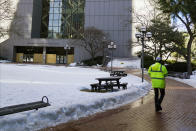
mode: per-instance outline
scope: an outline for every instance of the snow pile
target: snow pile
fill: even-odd
[[[141,60],[139,59],[129,60],[131,59],[115,59],[112,61],[112,65],[113,67],[122,68],[127,68],[136,69],[140,69],[141,67]],[[111,67],[111,61],[110,61],[107,66],[110,67]]]
[[[190,76],[190,79],[182,79],[173,77],[169,77],[176,80],[187,84],[193,87],[194,88],[196,88],[196,71],[193,71],[193,75]]]
[[[68,65],[73,67],[77,65],[77,63],[71,63]]]
[[[0,129],[4,131],[13,131],[13,129],[16,131],[24,131],[35,130],[43,128],[50,126],[54,126],[61,123],[64,123],[71,120],[75,120],[79,118],[109,109],[122,105],[135,100],[144,95],[151,89],[149,83],[145,82],[141,84],[141,78],[135,76],[129,75],[126,77],[121,78],[120,82],[128,82],[128,89],[112,92],[103,93],[89,92],[85,92],[80,89],[91,89],[90,84],[98,82],[94,78],[103,77],[108,77],[110,73],[94,69],[74,67],[39,65],[17,64],[4,64],[0,63],[0,108],[7,106],[32,102],[41,100],[42,96],[46,96],[49,98],[49,102],[51,106],[39,109],[38,111],[34,110],[3,116],[0,116]]]
[[[0,60],[0,63],[10,63],[12,61],[6,60]]]

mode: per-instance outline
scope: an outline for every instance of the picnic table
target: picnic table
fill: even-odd
[[[97,83],[91,84],[91,90],[94,91],[98,91],[96,90],[100,91],[102,89],[106,89],[107,92],[109,88],[110,89],[113,91],[113,87],[116,87],[114,86],[118,87],[119,90],[121,86],[122,87],[124,88],[122,89],[127,89],[127,84],[129,83],[120,83],[120,81],[121,77],[104,77],[100,78],[97,78],[95,79],[99,81],[99,83]]]
[[[112,71],[110,74],[110,76],[126,76],[128,75],[124,72],[126,71]]]

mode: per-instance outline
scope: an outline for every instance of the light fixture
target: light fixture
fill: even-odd
[[[144,26],[141,27],[141,32],[146,32],[146,27]]]
[[[146,37],[148,38],[148,42],[152,36],[152,33],[151,32],[147,32],[146,35]]]

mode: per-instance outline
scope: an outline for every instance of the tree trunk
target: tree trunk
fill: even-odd
[[[154,59],[155,61],[157,56],[157,51],[156,44],[155,42],[155,50],[154,54],[155,52]]]
[[[95,57],[95,56],[93,54],[92,59],[93,61]]]
[[[179,55],[177,52],[176,61],[177,63],[179,56]]]
[[[102,56],[103,54],[102,63],[102,67],[105,66],[105,49],[103,47]]]
[[[159,52],[161,60],[163,55],[162,53],[162,49],[163,45],[164,44],[160,43],[160,47]]]
[[[92,58],[92,62],[94,63],[95,55],[94,53],[91,54]]]
[[[192,37],[194,36],[190,36],[190,38],[188,42],[187,49],[187,71],[189,76],[192,75],[192,71],[191,60],[191,46],[194,38]]]

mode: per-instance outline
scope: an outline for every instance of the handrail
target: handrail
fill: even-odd
[[[42,102],[44,102],[44,98],[48,101],[45,103],[49,103],[49,101],[47,97],[48,96],[43,96],[42,98]]]

